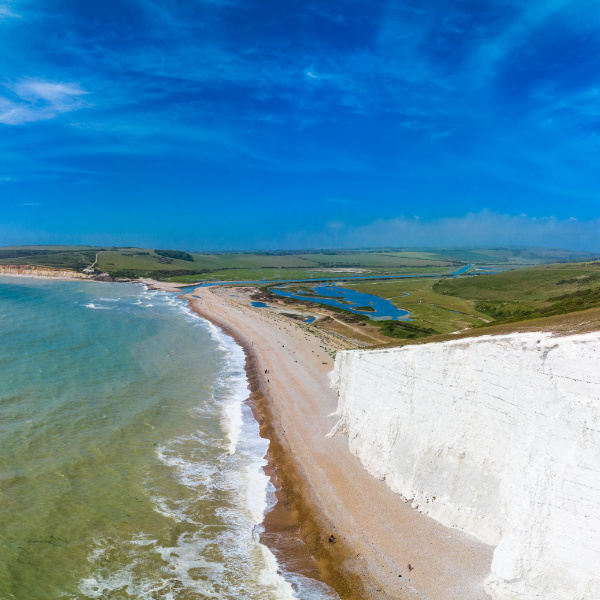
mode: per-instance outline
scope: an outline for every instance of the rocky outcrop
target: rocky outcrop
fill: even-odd
[[[339,421],[336,431],[348,434],[350,448],[370,473],[379,478],[419,509],[447,526],[459,528],[496,547],[491,570],[484,589],[496,600],[600,600],[600,333],[555,338],[550,334],[529,333],[437,343],[383,350],[359,350],[338,352],[332,383],[339,393]]]
[[[19,276],[28,276],[50,278],[65,278],[90,279],[89,275],[66,269],[56,269],[26,265],[0,265],[0,274],[3,274]]]

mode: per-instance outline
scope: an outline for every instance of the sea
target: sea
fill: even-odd
[[[248,401],[249,393],[244,353],[234,340],[194,313],[174,294],[148,290],[144,285],[0,277],[0,600],[116,599],[187,600],[197,599],[308,600],[339,598],[327,585],[288,570],[260,540],[263,517],[275,502],[274,487],[263,471],[269,441],[261,438]]]

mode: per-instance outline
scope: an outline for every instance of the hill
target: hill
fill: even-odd
[[[0,248],[0,264],[28,265],[81,271],[93,264],[98,254],[97,270],[118,278],[147,277],[178,282],[266,280],[299,279],[351,275],[384,275],[422,273],[446,274],[467,263],[476,263],[481,269],[520,268],[550,261],[569,261],[590,259],[590,254],[557,249],[537,248],[448,248],[419,250],[402,248],[335,250],[303,250],[293,251],[204,253],[129,247],[57,246],[11,246]]]

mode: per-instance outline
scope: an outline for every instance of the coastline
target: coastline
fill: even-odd
[[[98,281],[94,279],[86,277],[79,277],[63,275],[40,275],[34,274],[12,273],[8,272],[0,271],[0,277],[19,278],[41,279],[44,280],[72,281]]]
[[[489,573],[493,548],[459,531],[446,528],[412,508],[382,482],[369,476],[357,458],[350,454],[345,436],[326,436],[336,424],[337,395],[329,388],[329,374],[333,367],[332,353],[337,349],[335,339],[268,309],[250,307],[247,293],[239,288],[199,288],[181,297],[188,300],[191,309],[232,336],[246,353],[246,369],[251,389],[250,403],[259,423],[262,436],[269,439],[269,473],[277,488],[278,504],[266,516],[261,537],[282,563],[305,575],[322,581],[333,587],[343,600],[395,599],[410,600],[484,600],[483,581]],[[336,537],[334,545],[327,542],[332,534]]]

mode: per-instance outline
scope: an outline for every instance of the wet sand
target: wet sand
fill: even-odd
[[[489,597],[483,592],[482,584],[490,570],[493,548],[462,532],[444,527],[415,509],[366,472],[357,458],[350,454],[346,436],[326,437],[338,419],[334,415],[338,398],[330,388],[329,375],[333,368],[332,352],[347,345],[340,339],[266,309],[249,306],[249,296],[238,288],[198,288],[186,296],[192,309],[229,333],[244,347],[252,393],[251,402],[261,426],[261,434],[271,440],[269,454],[271,473],[279,487],[278,505],[266,518],[264,540],[285,564],[332,585],[343,600],[394,599],[419,600],[483,600]],[[328,543],[330,535],[335,535],[335,544]]]

